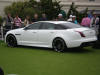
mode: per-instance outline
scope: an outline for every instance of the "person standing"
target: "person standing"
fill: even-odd
[[[61,14],[59,14],[58,17],[58,21],[64,21],[63,15]]]
[[[26,25],[31,24],[30,17],[28,16],[27,15],[24,21],[24,26],[28,26]]]
[[[39,18],[37,12],[36,14],[35,12],[34,17],[32,20],[33,23],[39,21]]]
[[[68,20],[66,21],[71,22],[72,22],[73,15],[70,15]]]
[[[5,19],[5,28],[8,30],[12,29],[13,18],[12,18],[10,13],[8,13]]]
[[[39,19],[42,21],[47,21],[48,20],[46,14],[44,12],[42,15],[42,18]]]
[[[76,16],[72,16],[72,23],[77,24],[78,24],[77,19],[76,21]]]
[[[86,15],[82,20],[81,25],[85,27],[90,27],[90,25],[91,19]]]
[[[99,24],[98,35],[98,40],[100,43],[100,16],[98,16],[99,18]]]
[[[91,20],[91,28],[95,30],[97,35],[99,32],[99,16],[98,18],[96,14],[94,14],[92,19]]]
[[[93,15],[91,11],[88,15],[88,16],[91,20],[93,17]]]
[[[21,18],[20,19],[18,15],[16,15],[16,17],[14,19],[14,29],[19,28],[21,28],[22,23]]]

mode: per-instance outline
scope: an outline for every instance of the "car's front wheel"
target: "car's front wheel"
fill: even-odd
[[[6,40],[7,46],[12,47],[16,47],[17,45],[17,41],[14,35],[8,35],[6,38]]]
[[[53,49],[58,52],[62,52],[67,48],[64,40],[60,38],[56,38],[55,40],[54,38],[53,45]]]

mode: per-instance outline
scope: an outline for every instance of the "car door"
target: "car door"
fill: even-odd
[[[33,24],[32,24],[24,28],[21,35],[21,41],[23,45],[27,45],[32,46],[37,44],[37,39],[38,41],[37,34],[40,27],[40,23],[35,23]]]
[[[54,36],[55,35],[56,35],[55,25],[51,23],[47,23],[46,22],[42,23],[41,29],[38,31],[38,41],[39,45],[46,46],[47,46],[51,43],[50,42]]]

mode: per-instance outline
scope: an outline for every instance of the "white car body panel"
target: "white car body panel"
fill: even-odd
[[[24,28],[17,29],[9,31],[7,33],[5,37],[6,39],[7,35],[12,34],[16,37],[17,41],[18,46],[19,45],[30,46],[43,47],[52,48],[52,43],[54,39],[58,37],[62,38],[65,42],[68,48],[79,47],[82,43],[96,41],[97,39],[96,35],[94,34],[96,34],[94,30],[88,28],[84,28],[85,27],[81,28],[68,29],[64,30],[24,30]],[[49,21],[46,22],[58,24],[61,23],[66,23],[68,22],[62,21],[55,22]],[[77,31],[83,32],[86,37],[81,37],[79,33]]]

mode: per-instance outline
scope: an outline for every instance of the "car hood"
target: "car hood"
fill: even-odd
[[[15,33],[16,33],[22,30],[23,29],[25,28],[17,28],[19,29],[14,29],[7,32],[6,34]]]
[[[19,29],[14,29],[7,32],[9,32],[18,31],[24,29],[22,28],[17,28]]]

